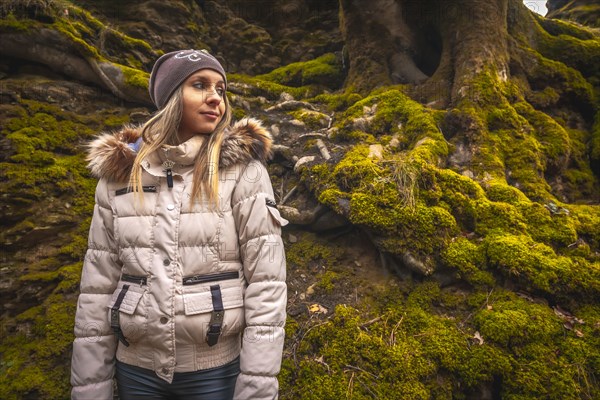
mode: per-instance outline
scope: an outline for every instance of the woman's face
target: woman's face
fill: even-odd
[[[216,71],[209,69],[203,69],[196,72],[190,76],[184,81],[182,91],[182,118],[179,127],[179,134],[180,140],[185,141],[196,135],[203,135],[212,133],[225,114],[226,107],[224,98],[225,96],[225,84],[221,75]]]

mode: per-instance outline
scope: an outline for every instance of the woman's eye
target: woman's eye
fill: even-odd
[[[221,97],[223,97],[225,94],[225,89],[221,87],[217,87],[216,89],[216,93]]]
[[[205,89],[205,85],[202,83],[195,83],[193,86],[198,89],[203,90]]]

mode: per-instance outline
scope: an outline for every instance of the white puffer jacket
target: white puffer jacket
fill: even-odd
[[[190,200],[193,163],[204,138],[197,136],[178,146],[167,146],[143,161],[143,202],[134,207],[134,193],[127,191],[127,180],[136,153],[132,144],[139,139],[139,128],[126,128],[115,134],[105,134],[91,143],[89,156],[91,172],[100,179],[96,191],[96,201],[89,237],[89,246],[83,267],[76,319],[72,363],[72,399],[112,399],[115,358],[125,363],[153,370],[167,382],[172,381],[174,372],[185,372],[221,366],[240,356],[241,373],[236,384],[236,399],[273,399],[278,397],[277,375],[280,369],[286,313],[285,255],[281,235],[281,226],[287,223],[278,212],[267,170],[262,163],[270,156],[272,142],[269,133],[256,121],[247,119],[237,123],[229,130],[221,151],[218,211],[212,211],[205,205]],[[218,322],[219,297],[224,311],[218,342],[210,347],[207,341],[209,322]],[[163,162],[167,159],[173,161],[173,188],[168,187]]]

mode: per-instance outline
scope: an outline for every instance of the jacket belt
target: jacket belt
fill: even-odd
[[[217,344],[219,337],[221,333],[224,315],[224,310],[221,292],[220,285],[211,285],[210,287],[212,299],[213,310],[211,314],[211,318],[209,324],[206,340],[209,346],[213,346]]]
[[[111,309],[111,327],[118,338],[125,346],[130,346],[126,339],[120,327],[120,307],[130,286],[128,285],[124,285],[119,293],[115,302]]]

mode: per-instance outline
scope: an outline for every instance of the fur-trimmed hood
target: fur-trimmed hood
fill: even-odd
[[[99,179],[104,178],[110,181],[127,182],[136,156],[136,143],[141,135],[141,126],[126,126],[117,132],[101,134],[88,145],[88,154],[86,158],[88,162],[88,166],[93,176]],[[270,134],[262,125],[260,121],[250,118],[245,118],[236,123],[227,130],[221,149],[220,168],[226,168],[234,164],[246,162],[255,159],[264,162],[272,156],[272,138]]]

